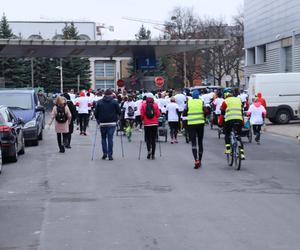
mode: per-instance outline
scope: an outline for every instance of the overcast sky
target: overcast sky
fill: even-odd
[[[165,21],[174,7],[178,6],[187,7],[192,7],[199,16],[221,17],[228,22],[231,22],[231,17],[237,13],[237,9],[243,5],[243,0],[152,0],[146,1],[142,0],[1,0],[0,11],[6,14],[9,21],[59,21],[63,20],[86,21],[90,21],[104,23],[108,26],[114,26],[115,32],[110,32],[105,29],[103,39],[134,39],[134,35],[139,29],[141,23],[124,20],[122,17],[127,17],[149,19],[160,21]],[[149,24],[144,25],[153,32],[152,37],[158,36],[159,32]]]

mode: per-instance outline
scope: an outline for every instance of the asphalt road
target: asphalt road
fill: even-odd
[[[261,145],[245,144],[246,159],[243,163],[241,171],[236,171],[226,165],[224,154],[224,141],[218,139],[216,132],[207,128],[205,132],[205,150],[202,169],[194,170],[191,149],[180,137],[180,144],[174,145],[161,143],[162,157],[158,153],[156,160],[146,160],[146,150],[143,144],[142,160],[138,161],[138,149],[142,133],[135,133],[133,142],[129,143],[124,140],[125,158],[121,158],[120,137],[115,138],[115,161],[102,161],[99,142],[97,146],[97,158],[91,162],[91,147],[93,135],[84,137],[77,134],[73,136],[73,148],[64,154],[58,153],[54,131],[48,131],[39,147],[29,147],[18,163],[5,165],[0,180],[0,250],[28,249],[51,250],[76,249],[93,250],[171,250],[227,249],[229,250],[260,249],[300,250],[300,147],[294,139],[275,135],[263,134]]]

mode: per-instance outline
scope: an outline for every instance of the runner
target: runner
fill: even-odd
[[[133,98],[130,94],[130,96],[128,96],[128,101],[124,103],[123,109],[124,107],[124,111],[125,109],[124,117],[126,121],[126,135],[129,143],[130,141],[131,143],[131,139],[133,127],[135,119],[135,112],[136,108],[135,103],[133,100]]]
[[[177,138],[178,131],[179,127],[179,108],[176,102],[174,97],[171,97],[171,102],[168,104],[166,109],[167,113],[166,112],[167,116],[168,122],[170,128],[171,144],[178,143]]]
[[[204,106],[204,102],[200,99],[199,98],[199,91],[195,89],[192,93],[192,95],[193,99],[188,100],[187,105],[185,112],[187,113],[188,120],[189,138],[191,142],[192,146],[192,152],[194,157],[195,163],[194,169],[195,168],[196,169],[200,168],[202,164],[203,146],[204,127],[205,123],[205,113],[207,113],[207,111]]]

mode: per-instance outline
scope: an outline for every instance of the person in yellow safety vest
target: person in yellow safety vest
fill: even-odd
[[[243,106],[240,98],[236,97],[233,96],[233,91],[229,88],[225,88],[223,92],[225,100],[223,103],[221,107],[221,114],[222,116],[220,120],[220,124],[221,126],[224,121],[225,118],[224,128],[225,138],[226,149],[225,150],[225,154],[230,154],[231,152],[230,140],[230,136],[232,129],[234,127],[238,135],[238,140],[240,141],[241,145],[241,159],[245,160],[244,149],[243,144],[241,140],[241,133],[243,125]]]
[[[187,122],[189,133],[190,140],[192,145],[192,152],[194,157],[195,163],[195,164],[194,168],[197,169],[201,167],[201,163],[203,152],[203,141],[205,121],[205,116],[207,112],[206,108],[204,106],[202,99],[199,99],[199,91],[195,89],[192,93],[192,95],[193,99],[188,100],[186,107],[184,111],[186,116],[187,116]]]

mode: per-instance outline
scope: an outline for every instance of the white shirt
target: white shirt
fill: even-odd
[[[222,98],[216,98],[215,102],[216,108],[215,110],[215,114],[220,115],[221,113],[221,108],[222,104],[224,101],[224,99]]]
[[[166,99],[164,98],[159,98],[157,101],[159,108],[160,109],[162,113],[166,113],[166,108],[168,103]]]
[[[250,120],[251,125],[262,125],[263,123],[263,113],[266,113],[266,109],[261,105],[258,107],[255,106],[255,104],[251,104],[253,105],[250,105],[248,112],[251,113]]]
[[[78,107],[78,113],[81,114],[88,114],[90,101],[90,97],[85,96],[83,97],[79,97],[77,100],[76,105],[77,103],[79,104]]]
[[[131,117],[128,116],[128,111],[129,107],[133,107],[132,108],[134,111],[136,107],[135,102],[131,101],[131,102],[126,101],[123,106],[123,107],[125,110],[125,114],[124,118],[127,119],[135,119],[135,115],[134,115]]]
[[[140,116],[141,115],[140,111],[142,103],[142,102],[141,98],[139,101],[138,99],[135,103],[136,111],[135,112],[135,116]]]
[[[245,93],[243,93],[238,96],[241,100],[243,103],[247,101],[248,95]]]
[[[179,120],[178,114],[177,111],[179,108],[178,104],[177,104],[173,102],[172,102],[167,105],[166,110],[168,113],[168,121],[171,122],[178,122]]]
[[[201,98],[203,101],[205,106],[209,106],[212,98],[213,98],[214,94],[215,93],[207,93],[209,94],[205,94],[201,96]]]
[[[181,113],[184,109],[186,98],[186,96],[184,94],[180,93],[181,94],[176,94],[175,96],[175,100],[178,105],[179,110]]]

